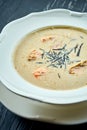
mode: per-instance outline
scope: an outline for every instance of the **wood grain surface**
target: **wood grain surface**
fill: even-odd
[[[5,25],[15,19],[20,18],[32,12],[36,12],[46,10],[57,8],[62,8],[69,9],[74,11],[83,12],[87,12],[87,0],[0,0],[0,33],[1,31]],[[79,127],[83,128],[83,129],[87,127],[87,123],[85,123],[78,125],[57,125],[48,123],[40,122],[41,121],[28,120],[20,117],[16,115],[10,111],[1,103],[0,104],[0,130],[33,130],[44,129],[46,130],[51,129],[56,130],[64,128],[68,128],[71,129],[76,128],[78,129]]]

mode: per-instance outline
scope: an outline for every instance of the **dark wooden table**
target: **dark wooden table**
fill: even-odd
[[[83,12],[87,12],[87,0],[0,0],[0,33],[1,31],[5,25],[11,21],[24,16],[32,12],[36,12],[46,10],[57,8],[62,8],[69,9],[74,11]],[[87,127],[87,123],[85,123],[74,125],[63,125],[47,123],[43,122],[25,119],[16,115],[10,111],[1,103],[0,104],[0,130],[34,130],[43,129],[47,130],[51,128],[51,129],[55,130],[65,128],[76,128],[78,129],[79,127],[83,128],[83,129]]]

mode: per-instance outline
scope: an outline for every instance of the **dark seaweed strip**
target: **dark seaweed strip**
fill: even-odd
[[[65,49],[66,45],[67,46],[66,43],[62,49]]]
[[[72,48],[68,53],[66,49],[65,50],[66,44],[61,48],[57,49],[59,52],[57,54],[55,51],[55,57],[52,61],[51,59],[51,66],[57,67],[58,67],[62,68],[64,64],[65,68],[66,68],[66,63],[67,65],[66,61],[67,63],[69,59],[68,54],[72,52],[73,50]],[[55,62],[55,66],[54,65]],[[54,53],[54,50],[53,51]],[[59,50],[60,50],[61,51],[59,51]]]
[[[80,54],[81,48],[83,44],[83,42],[79,47],[78,49],[78,44],[74,46],[76,47],[74,47],[69,50],[66,48],[66,44],[61,48],[55,49],[57,50],[53,49],[48,51],[44,51],[46,50],[40,48],[40,50],[41,50],[43,55],[42,59],[43,59],[46,61],[43,63],[47,64],[48,63],[47,67],[51,67],[60,68],[64,67],[66,70],[67,65],[75,62],[79,62],[81,60],[77,60],[71,61],[69,54],[70,55],[73,51],[75,54],[77,50],[77,55],[75,56],[79,56]]]
[[[74,48],[74,52],[76,53],[78,47],[78,43]]]
[[[41,56],[42,56],[42,60],[45,54],[45,50],[41,48],[38,48],[43,52]]]
[[[43,64],[43,62],[35,62],[38,64]]]
[[[52,49],[53,50],[64,50],[67,45],[65,44],[62,48]]]
[[[78,57],[80,54],[83,43],[81,43],[81,45],[79,47],[77,54]]]
[[[73,47],[71,50],[66,53],[69,54],[75,49]]]
[[[60,74],[58,72],[58,77],[61,78]]]

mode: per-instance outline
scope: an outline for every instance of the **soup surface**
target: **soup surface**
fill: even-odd
[[[47,89],[62,90],[66,90],[75,89],[87,85],[87,31],[82,29],[73,27],[65,26],[51,26],[53,27],[48,27],[37,30],[27,35],[22,39],[17,47],[16,47],[14,55],[14,64],[15,68],[20,75],[22,77],[30,83],[34,84],[38,87],[42,87]]]

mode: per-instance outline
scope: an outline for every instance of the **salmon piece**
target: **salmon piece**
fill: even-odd
[[[33,72],[34,77],[37,78],[40,76],[43,76],[47,71],[47,69],[41,67],[37,69]]]
[[[87,66],[87,61],[84,61],[70,68],[69,73],[72,74],[81,74]]]
[[[38,59],[37,58],[41,56],[41,53],[36,50],[34,50],[29,54],[28,59],[29,61],[34,60]]]
[[[44,42],[51,40],[52,40],[56,37],[54,36],[48,36],[41,38],[41,41]]]

